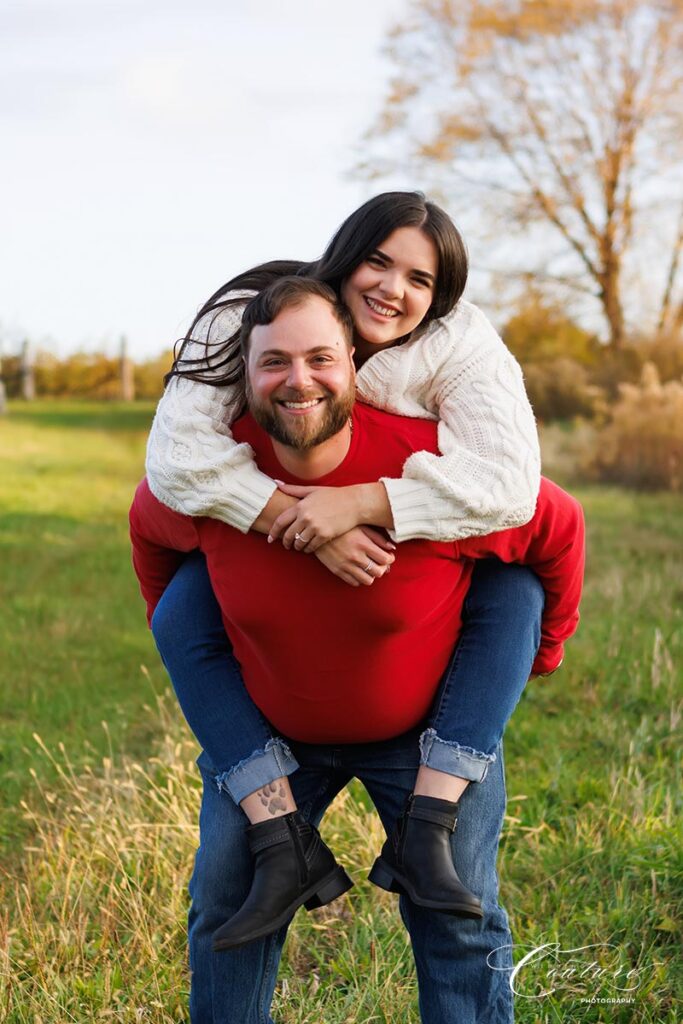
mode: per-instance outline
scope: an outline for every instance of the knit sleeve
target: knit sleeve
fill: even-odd
[[[186,515],[215,517],[246,534],[276,488],[275,483],[257,468],[252,448],[233,439],[230,428],[242,405],[242,393],[236,386],[217,386],[197,382],[181,376],[172,378],[157,408],[147,446],[146,471],[150,489],[158,500],[175,511]],[[184,354],[184,360],[199,359],[198,368],[204,371],[211,365],[212,348],[229,338],[240,325],[244,305],[225,307],[218,314],[210,313],[199,323],[193,340]]]
[[[520,367],[482,312],[467,303],[467,310],[440,321],[431,338],[425,341],[424,355],[435,362],[422,404],[438,416],[439,455],[423,451],[414,453],[405,463],[401,479],[384,479],[394,519],[394,539],[400,541],[416,538],[447,541],[482,535],[527,523],[533,516],[540,483],[540,454],[535,420],[526,393]]]

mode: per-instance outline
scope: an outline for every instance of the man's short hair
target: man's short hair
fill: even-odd
[[[319,297],[328,303],[335,318],[341,327],[349,348],[353,346],[353,335],[354,327],[351,315],[330,286],[316,279],[309,277],[287,276],[277,280],[257,294],[247,305],[243,314],[240,337],[241,350],[244,357],[248,356],[251,334],[254,326],[271,324],[284,309],[300,307],[310,297]]]

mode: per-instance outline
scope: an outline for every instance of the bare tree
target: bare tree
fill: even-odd
[[[558,283],[581,292],[602,312],[610,344],[617,349],[623,343],[629,315],[641,330],[645,313],[662,329],[683,322],[679,277],[683,218],[683,0],[644,3],[633,0],[412,0],[406,20],[391,33],[386,49],[397,69],[378,121],[365,138],[370,154],[356,171],[375,180],[407,172],[442,195],[459,218],[475,209],[479,225],[496,225],[496,243],[488,249],[511,275]],[[637,301],[632,282],[647,283],[645,301]]]

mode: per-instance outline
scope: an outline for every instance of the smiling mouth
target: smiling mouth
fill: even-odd
[[[303,401],[278,400],[277,404],[291,411],[304,411],[315,407],[324,401],[324,397],[319,397]]]
[[[394,318],[399,315],[399,311],[394,308],[384,305],[372,298],[366,295],[363,295],[364,300],[370,309],[375,313],[388,319]]]

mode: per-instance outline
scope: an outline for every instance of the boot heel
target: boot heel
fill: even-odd
[[[390,892],[399,893],[403,894],[405,890],[395,879],[393,875],[387,868],[382,861],[380,856],[375,862],[368,877],[370,882],[383,889]]]
[[[304,904],[305,908],[310,911],[321,907],[331,902],[352,887],[353,882],[344,869],[339,868],[332,879],[328,881],[311,897]]]

